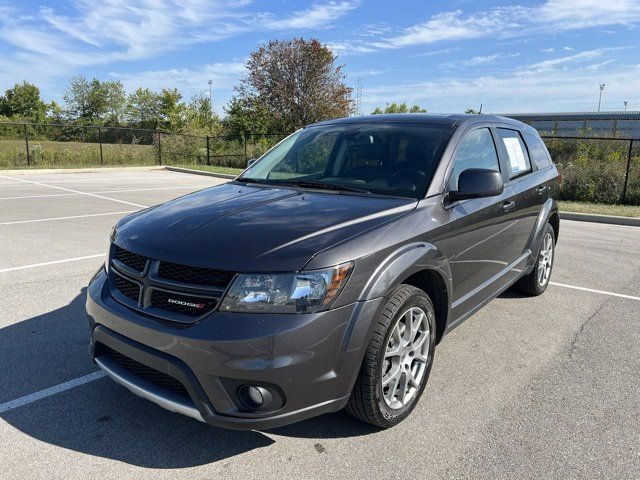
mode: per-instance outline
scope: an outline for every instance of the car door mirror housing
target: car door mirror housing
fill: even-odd
[[[500,195],[503,191],[503,181],[501,173],[499,171],[488,169],[472,168],[467,169],[460,173],[458,180],[458,190],[448,192],[449,200],[454,201],[468,199],[489,197]]]
[[[255,163],[258,159],[254,158],[247,160],[247,167],[249,167]]]

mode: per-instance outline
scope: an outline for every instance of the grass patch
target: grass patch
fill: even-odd
[[[225,167],[221,166],[203,165],[177,164],[175,166],[179,167],[216,173],[235,175],[239,175],[244,169]]]
[[[157,151],[152,145],[126,144],[102,144],[102,163],[101,160],[100,145],[96,143],[74,142],[60,142],[45,140],[29,140],[29,164],[27,164],[26,148],[23,141],[2,139],[0,143],[0,169],[39,168],[78,168],[104,166],[145,166],[157,164]]]
[[[620,205],[614,205],[569,201],[558,201],[558,207],[561,212],[567,212],[591,214],[629,217],[640,218],[640,206]]]

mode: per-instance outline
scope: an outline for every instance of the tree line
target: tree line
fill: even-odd
[[[43,102],[38,86],[27,82],[17,83],[0,97],[0,120],[79,125],[121,126],[164,130],[202,135],[216,135],[246,133],[277,133],[290,132],[313,122],[355,114],[355,106],[351,87],[346,85],[344,67],[330,49],[315,39],[294,38],[290,40],[274,40],[260,46],[250,55],[246,65],[246,74],[235,88],[233,97],[225,107],[222,119],[213,111],[209,95],[198,94],[187,100],[178,89],[165,88],[158,92],[143,87],[127,94],[121,81],[102,81],[95,78],[90,80],[81,75],[71,78],[64,92],[62,105],[54,101]],[[411,107],[393,102],[382,109],[377,107],[372,113],[402,113],[427,111],[417,105]]]

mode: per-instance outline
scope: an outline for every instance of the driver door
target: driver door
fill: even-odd
[[[512,259],[508,257],[508,244],[513,222],[505,212],[513,196],[511,189],[507,187],[501,195],[491,197],[471,199],[451,202],[444,196],[444,210],[448,213],[449,219],[446,232],[438,245],[447,258],[450,266],[453,286],[451,319],[455,322],[461,316],[474,309],[503,285],[500,280]],[[463,135],[453,156],[446,192],[457,190],[458,177],[462,171],[471,168],[481,168],[501,171],[493,128],[487,125],[472,128]]]

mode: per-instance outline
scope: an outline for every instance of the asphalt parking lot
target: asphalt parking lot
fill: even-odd
[[[437,349],[433,371],[425,394],[409,421],[384,432],[364,425],[341,412],[266,432],[241,432],[218,429],[166,411],[129,393],[97,372],[87,353],[88,330],[84,313],[85,284],[103,261],[109,229],[121,215],[224,181],[215,178],[155,170],[149,171],[12,175],[0,177],[0,479],[29,478],[262,478],[640,478],[640,228],[562,221],[551,286],[542,297],[525,298],[508,291],[447,336]]]

